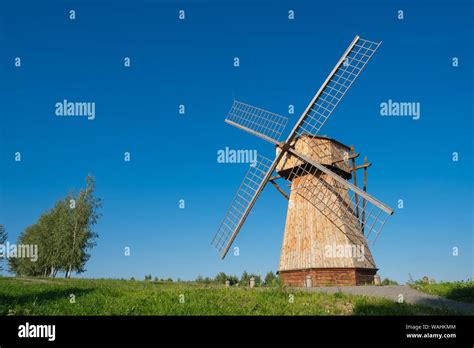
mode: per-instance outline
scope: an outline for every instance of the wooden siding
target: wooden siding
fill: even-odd
[[[332,285],[348,286],[368,284],[373,284],[375,275],[377,270],[375,269],[340,268],[325,268],[321,269],[311,269],[287,271],[280,271],[279,274],[284,284],[288,286],[299,287],[305,287],[305,280],[307,276],[311,277],[312,286],[334,286]]]
[[[295,150],[300,153],[307,155],[319,163],[325,165],[331,165],[338,160],[339,162],[334,164],[335,167],[346,173],[350,176],[350,162],[349,160],[339,161],[345,157],[345,155],[349,155],[350,148],[332,139],[323,137],[305,136],[300,136],[295,143]],[[287,152],[276,168],[277,172],[284,172],[294,167],[301,165],[302,161]],[[282,150],[276,148],[277,155]]]
[[[350,224],[337,223],[338,217],[334,211],[339,207],[345,209],[352,204],[347,190],[336,184],[335,180],[322,172],[317,178],[310,174],[295,178],[292,182],[279,267],[279,272],[304,269],[341,268],[376,269],[375,263],[360,228],[349,228],[347,225],[360,226],[356,216],[349,214]],[[305,186],[313,180],[315,185],[322,180],[329,185],[319,185],[318,194],[320,201],[311,198],[311,193],[305,193],[305,190],[298,189],[300,181],[305,181]],[[315,138],[316,141],[329,141],[335,143],[324,147],[341,150],[346,148],[331,140]],[[324,209],[325,204],[337,208],[333,210]],[[306,148],[307,155],[313,155],[311,149]],[[333,156],[339,157],[344,154],[335,155],[332,151]],[[341,249],[347,252],[341,254]]]

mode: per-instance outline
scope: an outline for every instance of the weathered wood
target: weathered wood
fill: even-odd
[[[353,158],[351,159],[352,165],[351,172],[353,172],[353,181],[355,186],[357,186],[357,179],[355,165],[355,158]],[[359,218],[359,209],[358,202],[359,198],[356,192],[355,194],[354,192],[355,196],[356,213],[356,217]],[[354,148],[352,145],[350,147],[352,155],[354,152]]]
[[[343,157],[340,159],[336,161],[332,162],[332,166],[333,165],[340,162],[346,161],[350,159],[354,159],[359,157],[361,155],[358,153],[352,153],[354,154],[350,154],[347,156]]]
[[[334,211],[345,209],[347,205],[352,205],[348,191],[343,186],[339,185],[333,177],[323,173],[319,173],[317,178],[311,174],[293,178],[292,182],[281,255],[278,271],[285,275],[289,285],[295,282],[291,279],[291,272],[297,272],[297,282],[303,287],[304,277],[298,272],[308,269],[320,269],[325,270],[318,273],[319,280],[313,281],[314,285],[323,283],[326,276],[329,285],[333,280],[346,277],[342,283],[353,284],[360,282],[362,276],[356,277],[356,273],[347,271],[347,269],[362,269],[369,270],[373,280],[376,269],[375,263],[360,228],[355,230],[348,228],[349,225],[361,226],[356,214],[349,218],[353,219],[352,224],[336,226],[334,216],[326,215],[304,196],[302,192],[296,189],[302,180],[310,185],[312,180],[317,181],[323,180],[328,184],[326,188],[322,187],[321,196],[324,204],[329,204],[334,207]],[[307,151],[306,155],[312,158],[316,157],[323,159],[328,152],[340,159],[349,148],[344,145],[340,146],[332,140],[325,138],[312,138],[311,141],[314,146],[309,147],[299,146],[297,140],[295,147]],[[333,251],[339,247],[346,247],[356,252],[355,254],[338,256]],[[279,168],[285,170],[289,166],[297,165],[300,159],[290,159]],[[314,148],[323,149],[323,156],[314,153]],[[318,141],[325,146],[319,146]],[[350,169],[347,162],[347,169]],[[321,274],[325,274],[324,278]]]
[[[366,202],[365,198],[363,198],[362,207],[363,210],[362,215],[362,233],[365,234],[364,230],[365,228],[365,208]],[[363,182],[363,191],[366,192],[367,188],[367,168],[370,166],[366,166],[364,167]],[[366,155],[364,158],[364,164],[368,164],[368,161]]]
[[[371,166],[373,164],[369,163],[364,163],[366,164],[359,165],[351,168],[351,172],[356,171],[360,169],[365,169]]]
[[[285,285],[297,287],[306,287],[309,281],[312,286],[333,286],[331,285],[348,286],[370,284],[374,284],[374,277],[378,269],[350,268],[313,268],[307,269],[285,271],[280,271],[279,275]]]
[[[289,196],[287,195],[285,191],[283,191],[280,187],[274,180],[270,179],[269,178],[269,182],[284,196],[287,200],[289,200]]]
[[[346,188],[346,189],[358,194],[359,195],[366,198],[367,201],[371,203],[378,208],[382,211],[389,215],[393,215],[393,210],[388,206],[379,200],[363,191],[362,189],[349,182],[348,180],[341,177],[341,173],[329,169],[325,166],[318,163],[306,155],[297,152],[289,147],[288,151],[293,155],[304,161],[309,165],[313,166],[317,170],[329,176],[339,184]]]
[[[343,144],[330,138],[318,136],[305,136],[297,138],[293,149],[302,154],[306,154],[320,164],[328,166],[333,166],[343,172],[347,173],[350,178],[351,168],[349,161],[349,155],[350,148]],[[280,176],[285,177],[287,172],[294,168],[305,163],[295,156],[287,152],[283,157],[276,169]],[[278,155],[281,150],[278,146],[276,149]]]

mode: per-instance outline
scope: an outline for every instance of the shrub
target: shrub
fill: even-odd
[[[386,278],[380,283],[383,285],[397,285],[399,284],[395,281],[388,278]]]

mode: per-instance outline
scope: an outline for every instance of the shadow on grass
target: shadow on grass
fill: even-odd
[[[472,286],[455,287],[448,291],[446,295],[446,298],[458,301],[469,303],[474,303],[474,285]]]
[[[44,304],[49,302],[53,302],[58,300],[65,299],[69,300],[71,293],[75,296],[84,295],[94,290],[92,289],[76,288],[72,288],[60,289],[42,290],[28,294],[20,294],[16,295],[8,294],[0,294],[0,314],[6,314],[2,313],[4,305],[10,306],[15,305],[34,304],[32,303],[40,304]]]

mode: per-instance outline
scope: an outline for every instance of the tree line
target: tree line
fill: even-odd
[[[21,276],[33,276],[54,277],[63,272],[66,278],[70,278],[73,272],[80,273],[85,272],[85,265],[90,257],[89,250],[96,245],[95,241],[98,235],[92,228],[97,222],[100,216],[98,212],[101,206],[101,200],[94,196],[96,187],[94,178],[89,174],[86,179],[86,187],[77,192],[70,191],[66,197],[57,201],[54,207],[45,212],[39,217],[38,221],[24,230],[18,238],[17,244],[38,245],[38,258],[35,262],[27,258],[8,258],[9,271]]]
[[[225,272],[221,272],[217,274],[214,278],[198,276],[194,281],[194,282],[206,284],[225,284],[228,280],[230,285],[248,286],[252,277],[255,281],[255,286],[281,286],[281,280],[279,276],[271,271],[267,273],[263,279],[259,274],[250,273],[250,274],[244,271],[240,278],[238,276],[226,274]],[[166,282],[173,282],[173,279],[170,278],[164,279],[156,277],[153,278],[151,274],[147,274],[144,278],[145,281]],[[177,283],[182,281],[178,278]],[[135,280],[133,277],[131,280]]]
[[[4,245],[4,244],[7,240],[7,234],[5,229],[3,225],[1,223],[0,226],[0,245]],[[4,257],[1,257],[0,260],[0,271],[4,270],[3,269],[3,267]]]

